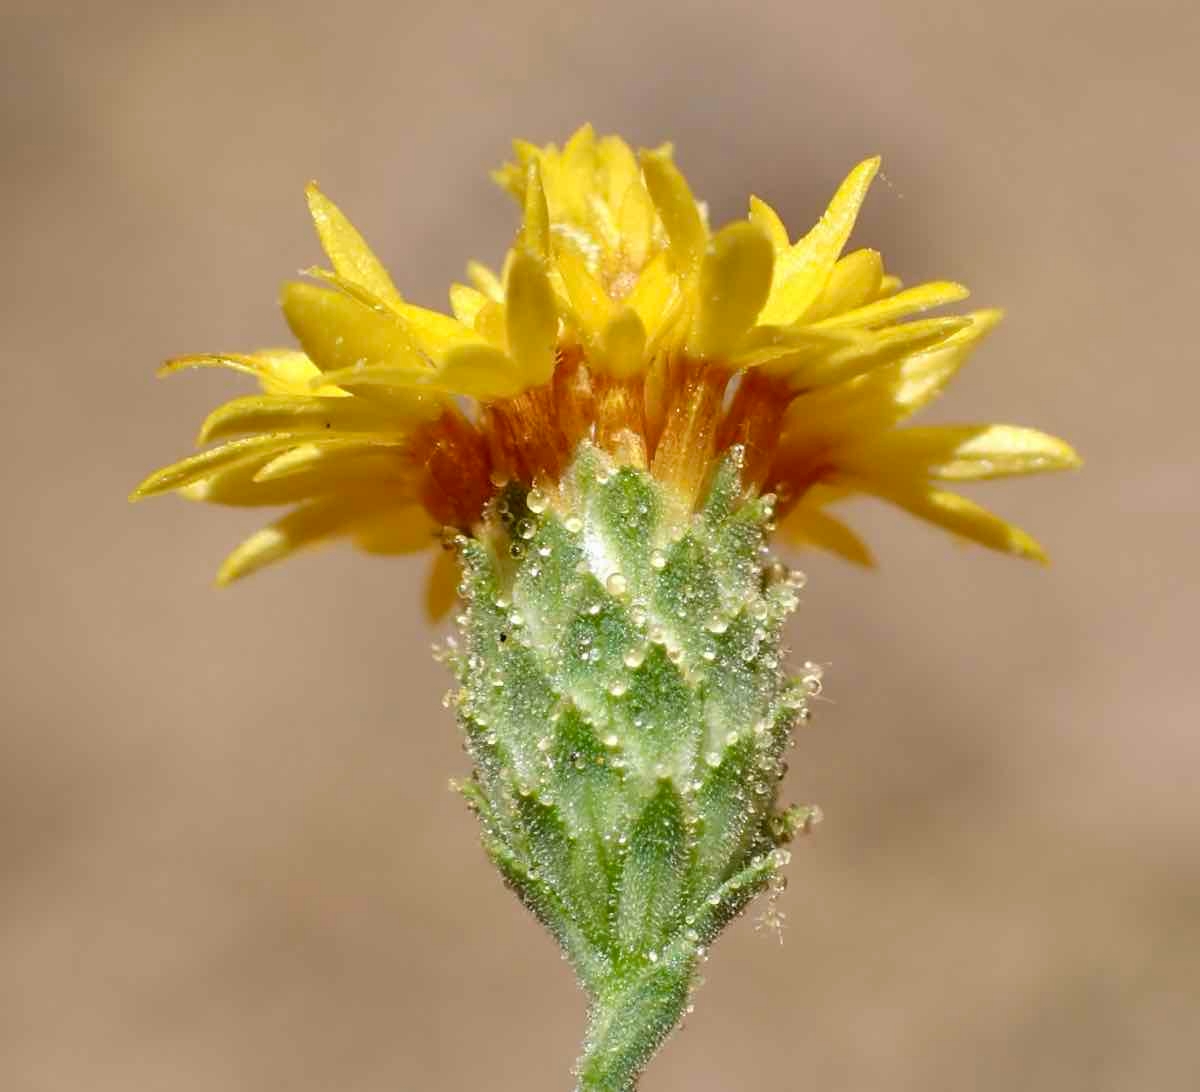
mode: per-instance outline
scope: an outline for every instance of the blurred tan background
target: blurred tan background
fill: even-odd
[[[695,1014],[648,1074],[645,1089],[999,1090],[1192,1090],[1200,1073],[1200,744],[1197,669],[1196,251],[1200,187],[1195,50],[1200,24],[1193,0],[708,4],[292,3],[4,5],[2,18],[4,499],[0,777],[0,1087],[13,1092],[565,1090],[585,1015],[565,965],[484,862],[472,819],[446,784],[466,769],[417,607],[423,565],[329,553],[305,557],[222,594],[210,587],[217,561],[257,517],[165,500],[130,509],[124,495],[148,469],[184,453],[205,410],[242,386],[220,374],[153,381],[156,362],[174,353],[278,344],[286,332],[273,304],[278,283],[318,257],[301,190],[313,176],[359,221],[411,299],[438,305],[470,255],[494,261],[515,228],[515,211],[486,178],[514,135],[558,141],[584,119],[643,144],[668,139],[717,222],[741,213],[752,189],[805,229],[850,164],[878,150],[886,165],[857,235],[907,278],[961,277],[1010,317],[933,417],[1016,420],[1069,436],[1089,459],[1084,474],[987,489],[985,499],[1038,533],[1058,560],[1048,572],[956,546],[882,508],[854,514],[884,562],[874,575],[814,555],[793,641],[797,656],[829,663],[827,698],[793,756],[792,796],[822,803],[828,819],[792,862],[785,945],[742,921],[715,950]]]

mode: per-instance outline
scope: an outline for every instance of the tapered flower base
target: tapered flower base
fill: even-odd
[[[557,938],[592,1001],[591,1021],[578,1071],[580,1089],[614,1091],[633,1088],[638,1074],[685,1011],[698,959],[724,926],[777,875],[789,856],[781,847],[812,817],[808,808],[779,809],[777,799],[785,749],[816,677],[791,678],[782,670],[781,628],[797,602],[797,581],[767,556],[765,538],[774,498],[743,496],[737,448],[717,467],[698,512],[680,511],[671,491],[642,470],[615,467],[606,455],[585,444],[554,490],[507,488],[495,502],[478,537],[457,540],[463,565],[461,633],[450,658],[458,679],[457,711],[476,769],[462,789],[482,821],[484,846],[511,888]]]

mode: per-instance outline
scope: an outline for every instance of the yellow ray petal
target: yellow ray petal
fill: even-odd
[[[707,233],[699,208],[685,179],[672,160],[669,146],[655,150],[643,150],[639,157],[646,186],[670,242],[670,256],[676,268],[688,275],[697,268],[703,255],[707,237]]]
[[[474,288],[459,283],[451,284],[449,296],[452,310],[456,319],[465,326],[474,328],[476,319],[480,311],[488,301],[488,297],[482,292]]]
[[[969,290],[955,282],[929,282],[855,309],[831,316],[815,324],[816,328],[828,329],[848,326],[875,327],[894,322],[909,315],[963,300],[969,295]]]
[[[379,261],[359,233],[336,205],[323,194],[315,182],[310,182],[306,189],[309,208],[323,248],[340,276],[361,286],[388,305],[400,304],[401,298],[384,266]]]
[[[415,350],[435,361],[450,347],[479,340],[474,332],[455,317],[407,303],[388,305],[361,287],[329,271],[314,268],[305,272],[330,284],[351,301],[360,305],[360,313],[348,308],[344,312],[357,322],[362,311],[374,315],[376,324],[396,323],[408,335]]]
[[[776,251],[782,251],[789,247],[789,239],[786,227],[774,209],[764,201],[755,196],[751,196],[749,204],[749,221],[757,226],[767,235]]]
[[[893,327],[881,332],[862,332],[854,342],[822,356],[803,352],[777,358],[764,366],[764,372],[786,379],[795,392],[843,382],[943,343],[956,333],[970,326],[971,319],[962,315],[943,319],[922,320]]]
[[[387,496],[417,496],[418,469],[407,462],[399,451],[377,447],[352,451],[340,445],[303,444],[278,455],[244,459],[180,489],[179,494],[191,500],[230,506],[278,506],[354,490],[387,490]]]
[[[427,620],[433,623],[439,622],[452,608],[457,598],[457,587],[459,579],[459,567],[455,552],[447,548],[437,551],[429,571],[425,587],[424,603]]]
[[[273,524],[256,532],[240,544],[226,559],[218,572],[217,584],[223,586],[248,575],[301,549],[349,533],[351,523],[363,514],[364,504],[361,498],[337,496],[317,499],[291,511]]]
[[[442,313],[408,304],[403,304],[395,311],[420,352],[436,363],[453,348],[478,342],[479,334],[453,317]]]
[[[550,249],[550,231],[548,207],[538,160],[532,159],[526,169],[526,183],[524,191],[524,218],[518,237],[518,248],[542,258],[548,257]]]
[[[834,435],[850,436],[877,433],[901,422],[932,402],[943,390],[980,342],[997,324],[1003,315],[998,309],[969,313],[970,324],[932,347],[908,356],[844,383],[814,391],[793,402],[785,419],[785,432],[794,427],[802,433],[814,423],[820,431]]]
[[[255,483],[263,484],[303,476],[310,484],[310,495],[322,492],[318,486],[328,478],[335,484],[344,484],[347,480],[372,481],[380,483],[412,483],[418,470],[405,458],[403,440],[371,437],[347,437],[300,444],[273,456],[260,467],[253,477]]]
[[[141,483],[130,496],[130,500],[137,500],[150,496],[163,494],[197,481],[244,458],[276,452],[311,439],[309,433],[280,433],[234,440],[215,448],[198,453],[154,472]]]
[[[490,299],[499,302],[503,302],[503,289],[501,280],[493,271],[483,264],[476,261],[470,261],[467,265],[467,275],[474,287]]]
[[[774,252],[767,235],[759,228],[749,222],[736,222],[724,228],[711,239],[701,263],[696,310],[687,346],[688,353],[697,359],[726,360],[738,342],[754,322],[766,299],[770,289]]]
[[[262,374],[261,364],[250,354],[193,354],[172,358],[164,362],[157,370],[157,376],[163,378],[181,371],[202,368],[217,368],[226,369],[257,377]],[[313,375],[319,371],[313,365]]]
[[[491,172],[491,178],[519,202],[523,202],[526,180],[526,172],[529,162],[539,157],[542,149],[531,142],[515,138],[512,142],[514,162],[506,163]]]
[[[859,308],[878,298],[883,276],[883,263],[879,252],[868,249],[862,249],[845,256],[836,263],[824,288],[805,313],[805,322],[813,322],[837,314]]]
[[[339,292],[293,281],[283,288],[281,303],[288,325],[314,363],[325,373],[351,368],[384,365],[418,368],[427,367],[427,360],[418,351],[406,326],[398,317],[365,307],[361,302]]]
[[[384,407],[403,407],[409,404],[415,393],[442,390],[433,381],[437,371],[424,364],[419,366],[385,363],[374,365],[357,365],[326,373],[312,383],[314,394],[320,384],[336,384],[340,388],[357,396],[379,402]]]
[[[964,538],[998,551],[1047,564],[1048,559],[1041,545],[1026,532],[977,504],[957,494],[940,490],[918,482],[914,483],[848,476],[846,484],[903,508],[911,514]]]
[[[393,505],[355,521],[351,533],[355,545],[369,553],[384,555],[403,555],[427,549],[438,542],[441,531],[419,504]]]
[[[1079,456],[1068,444],[1058,438],[1034,429],[1008,425],[993,425],[912,427],[890,431],[855,448],[848,458],[851,467],[878,466],[885,473],[920,474],[951,481],[978,480],[1077,468],[1082,464]]]
[[[178,495],[194,501],[242,506],[260,503],[255,499],[251,499],[249,495],[252,491],[254,477],[260,469],[274,457],[274,452],[268,451],[245,456],[177,490]],[[295,498],[290,496],[277,503],[287,503]]]
[[[607,324],[613,312],[613,305],[603,287],[589,270],[585,259],[576,250],[563,248],[557,253],[555,265],[560,275],[576,320],[582,328],[581,332],[589,339],[597,338]]]
[[[732,359],[736,366],[743,369],[755,368],[778,364],[778,370],[784,370],[791,362],[814,358],[823,359],[837,352],[858,347],[869,347],[871,343],[869,336],[860,331],[819,331],[803,326],[787,327],[757,326],[746,335]]]
[[[504,353],[507,349],[506,317],[504,304],[489,299],[481,308],[475,319],[474,329],[477,336],[476,341],[481,340]]]
[[[442,366],[425,381],[430,387],[452,393],[489,401],[512,397],[522,392],[527,386],[524,376],[509,356],[488,345],[476,344],[457,348],[448,353]]]
[[[671,317],[679,297],[679,292],[677,279],[671,268],[667,254],[663,252],[650,261],[642,271],[624,302],[637,313],[649,335],[653,337]]]
[[[259,379],[265,392],[275,394],[303,394],[311,392],[310,381],[322,373],[302,351],[277,349],[247,354],[200,354],[178,357],[163,363],[157,374],[162,377],[184,370],[199,368],[223,368],[254,376]],[[345,394],[332,388],[320,392],[325,395],[334,396]]]
[[[881,280],[879,287],[876,294],[876,298],[882,298],[893,295],[900,291],[903,287],[903,281],[897,276],[885,273]]]
[[[215,409],[204,422],[197,440],[198,445],[242,434],[280,431],[297,432],[310,431],[396,433],[418,421],[430,419],[442,410],[442,400],[420,391],[406,391],[407,406],[403,407],[399,397],[386,410],[377,403],[368,403],[360,399],[291,395],[251,395],[232,400]]]
[[[515,363],[526,386],[541,385],[549,380],[554,369],[558,329],[558,314],[556,302],[542,261],[529,253],[517,251],[509,268],[506,286],[506,328],[509,353]]]
[[[850,562],[866,567],[874,567],[875,561],[868,547],[854,531],[843,522],[819,508],[802,502],[779,524],[778,531],[782,538],[797,545],[811,546],[831,552]]]
[[[878,170],[880,160],[876,157],[859,163],[842,183],[820,220],[808,234],[790,249],[779,254],[771,294],[760,318],[763,323],[789,323],[800,319],[825,286],[831,271],[849,237],[870,185]]]
[[[597,140],[597,156],[603,167],[605,178],[602,196],[615,209],[629,193],[631,186],[641,189],[641,173],[637,158],[628,144],[620,137],[608,135]]]
[[[635,158],[626,145],[623,154],[629,157],[628,166],[634,169],[614,206],[615,211],[606,241],[612,250],[619,254],[619,264],[628,270],[640,270],[646,266],[652,246],[657,215],[654,204],[643,180]],[[627,167],[623,163],[622,172]]]
[[[996,326],[1004,315],[998,308],[970,313],[971,325],[955,334],[941,344],[899,364],[896,381],[890,395],[894,410],[894,421],[901,421],[933,401],[960,369],[974,350]]]
[[[192,501],[240,507],[275,506],[301,502],[314,496],[316,491],[302,478],[276,482],[260,482],[256,480],[257,472],[273,457],[269,454],[243,459],[216,471],[178,490],[179,495]]]
[[[627,307],[620,310],[606,325],[600,339],[600,350],[592,366],[597,370],[619,379],[631,378],[645,370],[648,364],[646,357],[646,332],[636,312]]]

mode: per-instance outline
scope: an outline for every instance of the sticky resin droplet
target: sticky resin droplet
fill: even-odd
[[[583,526],[581,519],[576,516],[570,516],[565,519],[563,525],[567,532],[571,534],[579,534]]]
[[[548,496],[539,488],[535,485],[529,492],[526,497],[526,505],[531,512],[535,514],[541,514],[548,508]]]
[[[517,532],[521,539],[528,540],[532,539],[535,533],[536,528],[534,522],[527,518],[523,518],[517,522]]]
[[[807,576],[803,571],[797,570],[792,570],[787,577],[787,582],[789,586],[798,591],[803,589],[807,583]]]
[[[722,758],[719,752],[712,751],[706,755],[705,760],[707,765],[712,768],[716,768],[720,766]]]
[[[627,651],[623,657],[623,662],[627,668],[636,669],[640,667],[645,661],[646,651],[644,647],[635,647]]]
[[[608,693],[612,696],[617,698],[621,697],[627,692],[628,686],[623,680],[616,680],[608,687]]]
[[[726,633],[729,628],[729,619],[723,616],[718,616],[709,621],[705,628],[711,633],[715,635],[720,635]]]
[[[666,555],[660,550],[655,549],[651,554],[650,563],[655,570],[660,570],[664,569],[667,563]]]
[[[617,748],[620,744],[619,736],[614,733],[609,733],[604,739],[605,746],[612,748]]]
[[[628,589],[628,583],[625,577],[619,572],[614,572],[608,576],[605,586],[608,592],[613,596],[619,598],[625,595]]]

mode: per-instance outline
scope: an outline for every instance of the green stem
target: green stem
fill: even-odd
[[[693,947],[680,945],[668,951],[660,961],[616,983],[597,997],[591,1008],[584,1052],[577,1065],[577,1092],[633,1092],[642,1071],[682,1017],[687,1006],[695,969],[695,955]]]

